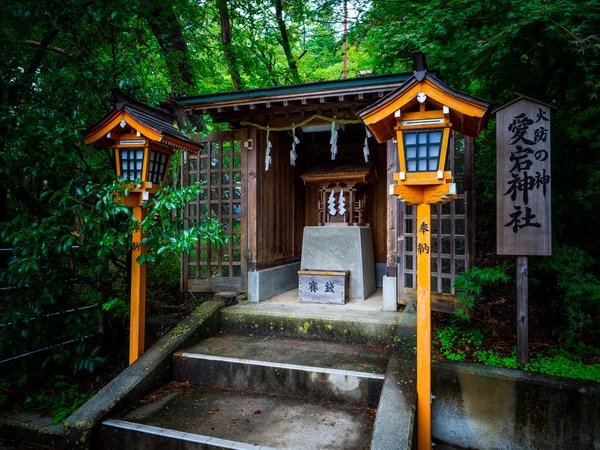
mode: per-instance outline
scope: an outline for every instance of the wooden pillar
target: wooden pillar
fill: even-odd
[[[429,204],[418,204],[417,208],[417,294],[417,425],[418,450],[431,450],[431,445],[431,260],[430,256],[431,246],[431,208]]]
[[[387,258],[386,262],[387,264],[386,275],[389,277],[397,276],[397,268],[399,257],[398,241],[397,214],[397,197],[388,193],[386,201]],[[387,165],[386,182],[388,187],[396,184],[393,178],[394,174],[398,171],[397,165],[397,147],[393,140],[388,140],[386,148],[386,159]]]
[[[144,353],[145,327],[146,274],[146,264],[141,265],[137,262],[137,258],[146,252],[146,245],[140,244],[145,235],[139,228],[134,231],[132,238],[131,279],[130,332],[130,340],[129,363],[131,364],[138,359],[139,356]],[[145,216],[145,210],[140,206],[133,207],[133,214],[137,222],[141,223]]]
[[[528,256],[517,256],[517,271],[516,275],[517,289],[517,355],[518,363],[523,367],[527,365],[529,361],[528,338]]]

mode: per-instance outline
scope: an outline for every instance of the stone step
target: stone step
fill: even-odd
[[[304,450],[319,449],[361,450],[369,447],[375,411],[371,409],[315,400],[228,390],[211,387],[195,387],[188,384],[173,382],[143,400],[135,409],[121,417],[105,421],[101,429],[101,436],[105,448],[136,450],[158,448],[162,450],[181,449],[255,449],[280,448]]]
[[[400,314],[392,312],[374,311],[360,308],[360,302],[352,302],[352,309],[348,305],[338,305],[274,303],[270,301],[259,303],[241,302],[237,305],[222,309],[220,313],[221,330],[225,332],[283,337],[288,338],[331,341],[346,343],[377,345],[392,345],[395,332],[399,322]]]
[[[373,346],[257,336],[248,336],[222,333],[186,350],[174,354],[173,377],[175,381],[271,394],[307,397],[376,408],[379,400],[389,357],[389,349]]]

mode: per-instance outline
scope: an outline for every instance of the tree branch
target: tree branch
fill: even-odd
[[[67,56],[71,57],[75,56],[73,54],[66,50],[58,47],[53,47],[47,46],[45,51],[49,51],[53,52]],[[43,46],[42,42],[31,40],[26,40],[23,42],[19,44],[27,44],[31,46],[38,47]]]

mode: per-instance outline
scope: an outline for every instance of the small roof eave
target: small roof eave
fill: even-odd
[[[172,121],[173,116],[145,105],[119,92],[115,108],[111,111],[99,122],[86,131],[83,137],[87,145],[99,141],[107,145],[112,145],[112,140],[106,137],[108,133],[118,129],[122,120],[149,139],[172,147],[196,153],[203,147],[200,143],[193,140],[173,126]]]
[[[361,110],[357,114],[370,129],[379,142],[384,142],[396,136],[392,126],[395,121],[393,117],[395,112],[408,104],[410,100],[414,99],[419,92],[423,92],[434,100],[449,107],[455,116],[460,116],[461,120],[452,123],[454,129],[467,135],[477,136],[487,124],[490,112],[490,104],[485,101],[454,90],[429,73],[425,73],[419,80],[414,75],[398,88],[369,106]]]

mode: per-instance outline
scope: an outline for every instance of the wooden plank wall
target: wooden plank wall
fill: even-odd
[[[376,144],[371,146],[370,153],[373,159],[377,164],[377,172],[380,178],[374,186],[370,186],[368,195],[369,209],[369,220],[373,229],[375,261],[385,263],[387,260],[388,249],[387,251],[388,241],[387,236],[388,232],[387,215],[388,187],[387,189],[387,148],[386,144]]]
[[[296,169],[290,165],[289,154],[291,147],[291,138],[284,132],[270,132],[272,162],[268,171],[265,171],[266,132],[261,130],[254,130],[254,148],[250,151],[249,158],[255,159],[255,175],[250,173],[249,195],[253,197],[255,208],[250,210],[256,226],[248,230],[256,234],[256,240],[252,248],[253,253],[249,270],[259,270],[299,260],[301,244],[301,225],[303,221],[303,206],[301,201],[296,201],[297,182]]]

